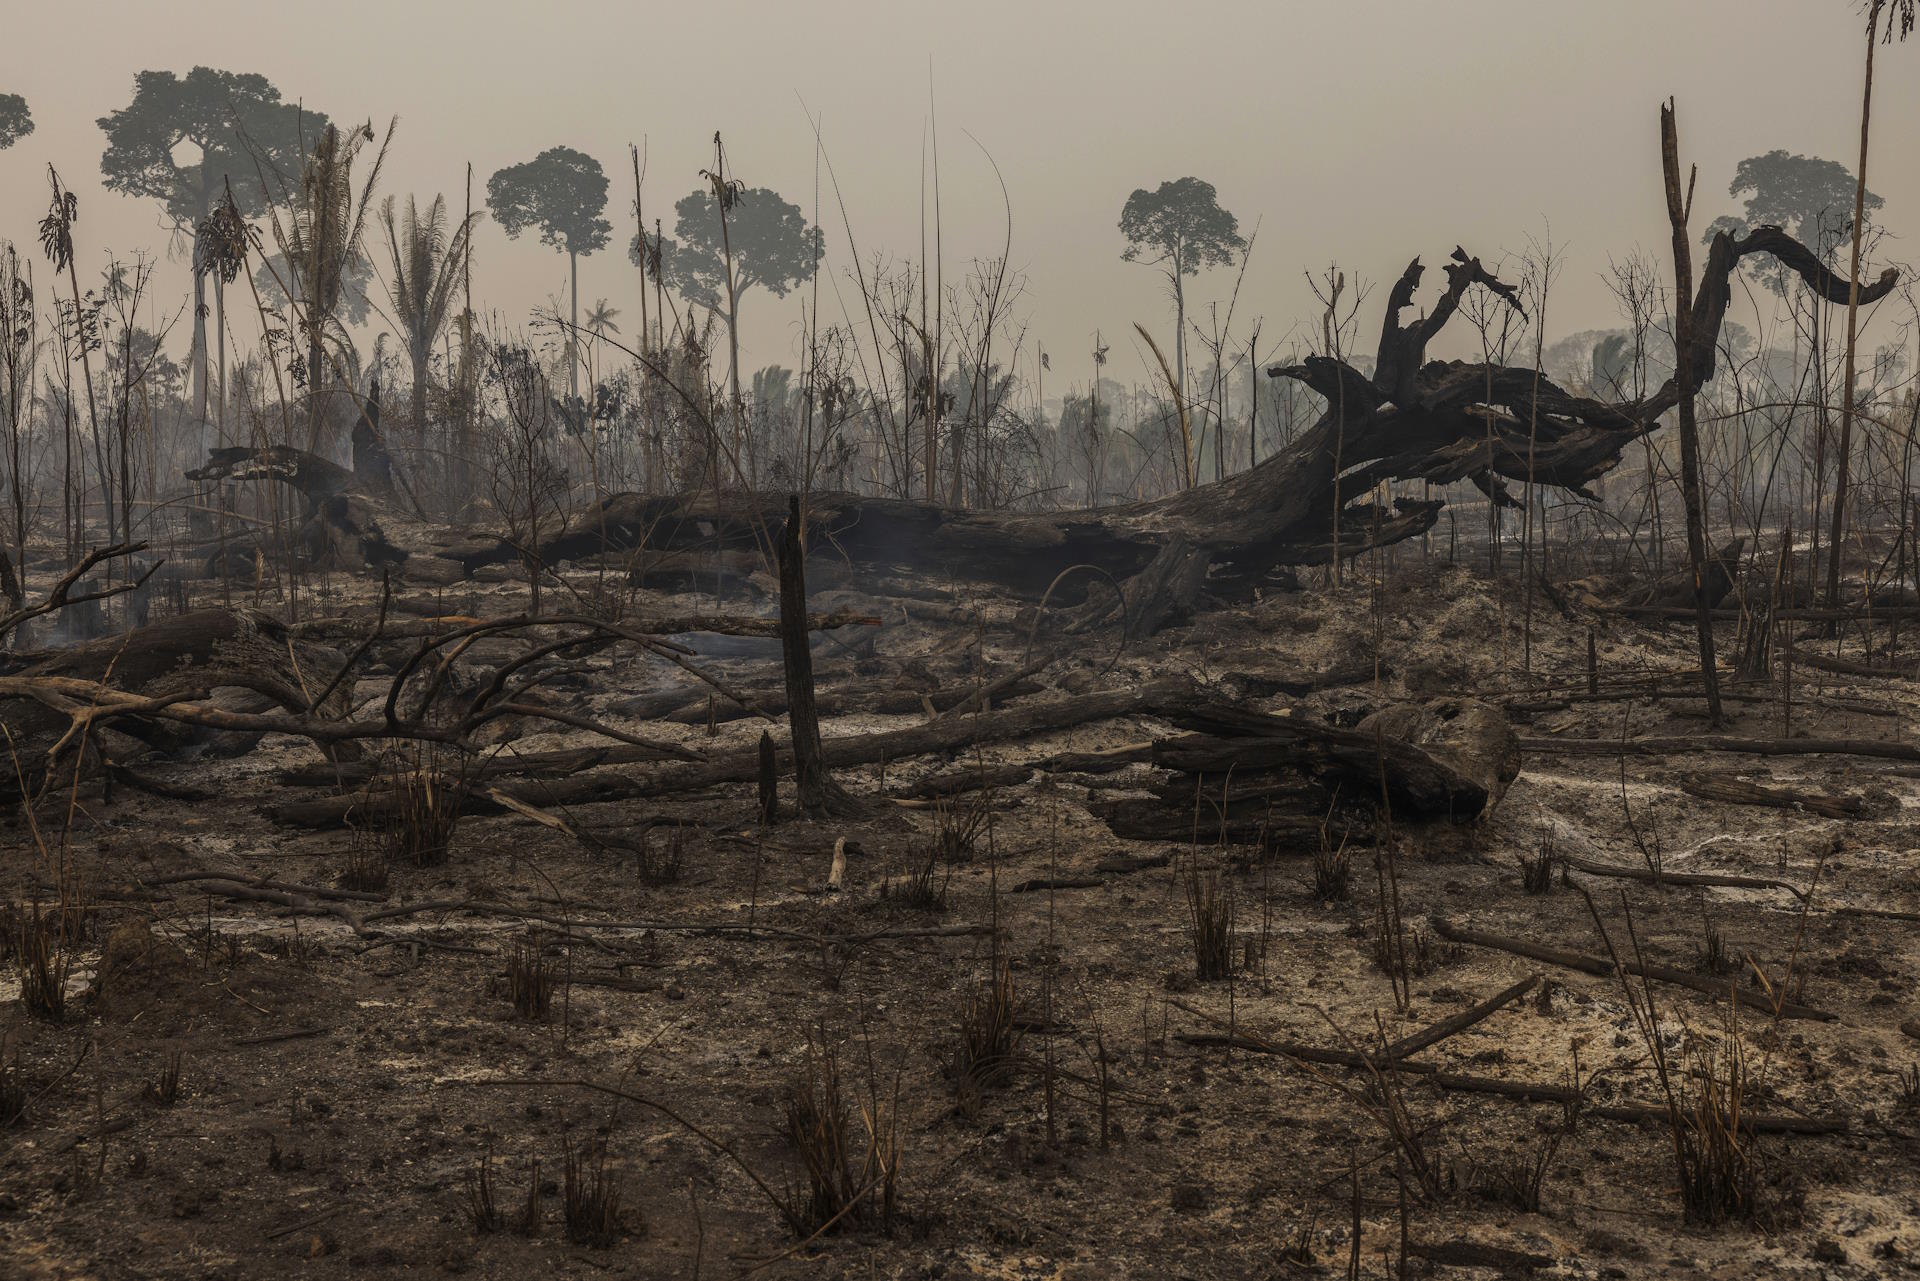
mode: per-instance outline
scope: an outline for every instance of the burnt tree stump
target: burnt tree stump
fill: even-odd
[[[826,817],[828,786],[816,706],[808,628],[801,512],[798,495],[790,495],[788,516],[777,545],[780,592],[780,626],[798,807],[803,816],[816,819]]]

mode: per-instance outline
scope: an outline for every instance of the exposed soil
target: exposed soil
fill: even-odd
[[[150,779],[206,791],[206,801],[81,788],[67,839],[99,909],[62,1024],[27,1017],[7,968],[5,1051],[31,1101],[0,1141],[0,1271],[10,1277],[523,1276],[1257,1277],[1346,1274],[1358,1188],[1364,1276],[1380,1276],[1410,1239],[1408,1274],[1561,1276],[1882,1276],[1908,1269],[1920,1242],[1914,979],[1916,923],[1844,909],[1920,910],[1920,768],[1871,756],[1627,756],[1526,748],[1521,776],[1477,824],[1394,825],[1399,902],[1418,960],[1404,1012],[1374,955],[1380,908],[1374,844],[1353,843],[1351,902],[1317,902],[1306,856],[1253,850],[1121,841],[1088,812],[1089,799],[1140,790],[1153,769],[1043,776],[936,805],[888,800],[930,774],[1145,743],[1168,727],[1140,717],[979,748],[961,761],[914,758],[835,774],[874,811],[862,819],[757,825],[753,786],[552,811],[586,841],[515,812],[467,815],[443,867],[393,866],[384,904],[473,899],[580,925],[440,910],[355,929],[331,909],[298,915],[160,879],[197,870],[332,888],[355,837],[274,824],[265,807],[327,793],[283,777],[323,759],[306,740],[269,736],[245,755],[141,767]],[[1565,699],[1584,689],[1589,626],[1605,681],[1687,669],[1691,631],[1535,602],[1529,686],[1517,593],[1407,547],[1375,598],[1363,577],[1201,617],[1111,658],[1114,634],[1039,639],[1041,699],[1182,672],[1230,691],[1232,672],[1294,677],[1375,652],[1391,674],[1378,682],[1249,704],[1319,716],[1444,695],[1510,703],[1521,735],[1589,740],[1701,732],[1698,698]],[[1704,954],[1709,922],[1731,960],[1724,981],[1761,996],[1756,970],[1832,1021],[1739,1013],[1750,1109],[1776,1117],[1845,1119],[1844,1133],[1756,1136],[1758,1215],[1716,1228],[1684,1221],[1667,1124],[1582,1116],[1558,1143],[1535,1214],[1487,1191],[1565,1129],[1564,1109],[1398,1078],[1437,1192],[1424,1191],[1387,1139],[1365,1073],[1180,1039],[1217,1031],[1337,1049],[1410,1035],[1537,972],[1541,987],[1415,1057],[1452,1073],[1563,1085],[1576,1063],[1589,1105],[1657,1104],[1662,1096],[1621,981],[1439,939],[1428,917],[1591,955],[1607,954],[1579,885],[1586,888],[1616,947],[1646,958],[1713,978]],[[897,1212],[802,1244],[741,1164],[783,1197],[805,1179],[782,1125],[791,1087],[826,1045],[836,1052],[857,1142],[864,1114],[898,1112]],[[986,600],[980,629],[888,618],[867,658],[828,638],[816,651],[822,693],[857,690],[914,660],[945,684],[1018,670],[1029,639],[1011,605]],[[1902,741],[1920,708],[1915,682],[1794,669],[1792,735]],[[555,695],[563,706],[628,730],[704,748],[753,745],[763,725],[630,721],[619,708],[681,674],[603,651]],[[966,1004],[988,978],[996,945],[1010,960],[1020,1043],[1001,1079],[968,1087],[952,1074]],[[571,1242],[560,1207],[564,1147],[604,1141],[623,1226],[605,1246]],[[1526,894],[1518,861],[1543,846],[1593,863],[1779,878],[1802,890],[1690,887],[1557,872],[1548,893]],[[1197,981],[1185,867],[1222,865],[1236,911],[1230,980]],[[1862,799],[1853,819],[1695,798],[1677,784],[1700,769]],[[1656,983],[1660,1033],[1676,1063],[1727,1032],[1727,1000]],[[534,1172],[546,1188],[536,1236],[474,1230],[467,1181],[489,1154],[503,1218],[519,1216]],[[970,851],[936,868],[944,909],[904,907],[898,891],[955,823],[980,818]],[[529,939],[554,977],[547,1018],[518,1018],[507,994],[510,958]],[[1729,734],[1780,737],[1778,685],[1732,688]],[[704,646],[707,664],[736,680],[775,678],[777,650],[743,639]],[[16,900],[45,874],[33,833],[17,810],[0,831]],[[439,609],[503,614],[523,598],[506,582],[450,591]],[[506,751],[581,746],[589,736],[528,722]],[[826,738],[925,721],[920,715],[822,717]],[[170,1107],[142,1097],[177,1054],[180,1089]],[[1106,1135],[1093,1082],[1102,1046],[1112,1075]],[[343,580],[333,605],[366,610],[375,586]],[[666,1106],[734,1154],[649,1106],[586,1087],[588,1081]],[[850,842],[843,888],[825,886],[839,838]],[[1102,859],[1146,855],[1166,864],[1101,873]],[[692,613],[693,598],[657,597],[647,607]],[[1098,884],[1021,890],[1047,878]]]

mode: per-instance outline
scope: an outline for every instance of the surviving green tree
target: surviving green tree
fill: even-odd
[[[579,358],[578,259],[606,246],[612,226],[602,215],[607,199],[609,181],[598,161],[568,147],[553,147],[539,154],[534,160],[498,170],[488,181],[487,199],[490,212],[510,238],[517,238],[523,230],[538,229],[542,243],[569,255],[572,321],[567,335],[570,399],[579,399]]]
[[[766,187],[742,190],[727,213],[725,235],[711,189],[694,190],[675,204],[679,242],[668,248],[666,266],[670,279],[686,298],[712,310],[723,311],[751,288],[761,287],[780,298],[811,277],[825,254],[823,233],[808,224],[800,208]],[[733,299],[727,297],[727,257],[730,249],[733,269]],[[629,249],[637,262],[637,240]]]
[[[326,130],[326,116],[283,101],[280,92],[262,75],[230,72],[199,66],[182,78],[169,71],[138,72],[130,104],[97,121],[108,141],[100,163],[106,188],[125,194],[159,199],[177,234],[192,235],[206,221],[222,191],[230,187],[237,210],[249,220],[265,213],[277,190],[300,172],[306,148]],[[191,364],[194,414],[204,421],[207,406],[208,351],[204,276],[195,273]]]
[[[1702,237],[1707,245],[1722,231],[1738,236],[1764,225],[1776,225],[1815,250],[1825,261],[1848,239],[1856,190],[1856,177],[1840,162],[1776,150],[1740,161],[1728,191],[1744,202],[1743,213],[1714,219]],[[1754,273],[1775,292],[1784,292],[1791,275],[1770,259]],[[1885,202],[1869,190],[1862,201],[1868,220]]]
[[[1166,275],[1176,306],[1176,345],[1177,385],[1181,401],[1186,401],[1186,367],[1184,333],[1184,279],[1206,268],[1229,265],[1246,246],[1237,229],[1237,218],[1219,205],[1215,186],[1197,178],[1187,177],[1162,183],[1156,190],[1136,189],[1125,203],[1118,225],[1128,244],[1122,259],[1157,267]]]
[[[33,132],[35,125],[25,99],[19,94],[0,93],[0,150],[6,149]]]

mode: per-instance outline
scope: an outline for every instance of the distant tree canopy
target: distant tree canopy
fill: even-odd
[[[1742,236],[1758,226],[1777,225],[1824,257],[1849,238],[1856,187],[1855,177],[1842,163],[1775,150],[1740,161],[1728,193],[1744,200],[1744,213],[1716,218],[1705,230],[1702,242],[1709,244],[1720,231]],[[1787,277],[1778,264],[1769,258],[1754,274],[1777,292],[1785,289]],[[1869,190],[1863,198],[1867,224],[1885,201]]]
[[[1124,204],[1118,226],[1127,242],[1122,260],[1159,267],[1166,275],[1175,299],[1175,382],[1184,401],[1187,370],[1185,337],[1184,278],[1210,266],[1226,266],[1247,246],[1237,229],[1237,218],[1219,205],[1214,185],[1192,176],[1164,182],[1156,190],[1136,189]]]
[[[687,299],[718,310],[726,303],[728,248],[731,252],[736,292],[742,294],[757,285],[781,298],[810,277],[825,254],[823,233],[808,224],[800,208],[766,187],[743,190],[728,211],[725,238],[710,188],[691,193],[676,203],[676,232],[680,240],[662,247],[663,271]],[[638,237],[630,244],[630,257],[639,262]]]
[[[531,161],[499,170],[488,181],[488,205],[494,217],[512,239],[531,227],[539,229],[541,242],[569,255],[572,321],[567,334],[570,402],[579,402],[578,259],[606,246],[612,227],[602,215],[607,198],[609,182],[597,159],[564,146],[546,150]]]
[[[537,229],[542,243],[572,256],[590,255],[607,245],[612,225],[602,216],[607,200],[609,182],[597,159],[562,145],[542,152],[534,160],[497,170],[487,182],[488,210],[510,238],[518,238],[523,231]]]
[[[35,126],[25,99],[19,94],[0,94],[0,149],[6,149],[33,132]]]
[[[259,74],[232,73],[197,65],[184,79],[168,71],[140,71],[130,105],[96,121],[108,140],[100,162],[105,184],[112,191],[159,200],[177,231],[192,231],[197,239],[219,197],[230,187],[237,212],[245,219],[261,216],[301,169],[307,147],[325,133],[328,118],[282,101],[280,91]],[[192,364],[194,412],[204,419],[207,407],[208,347],[203,275],[195,272]],[[190,144],[198,156],[182,155],[184,144]]]
[[[356,327],[365,322],[371,313],[371,297],[369,290],[372,280],[371,266],[362,255],[345,264],[340,283],[341,287],[335,316],[344,324]],[[303,273],[291,267],[284,253],[274,252],[262,258],[253,275],[254,284],[260,293],[262,302],[271,308],[287,311],[293,299],[283,284],[291,284],[297,296],[301,292]]]
[[[168,71],[140,71],[130,105],[97,120],[108,141],[100,164],[107,188],[126,194],[159,199],[176,225],[187,229],[207,214],[224,185],[230,185],[241,215],[254,218],[264,213],[277,191],[299,172],[306,149],[324,133],[328,117],[282,101],[280,92],[262,76],[196,67],[183,79]],[[191,159],[178,154],[182,143],[192,144],[199,155]]]
[[[1124,205],[1118,226],[1128,243],[1123,260],[1164,266],[1171,277],[1191,276],[1206,267],[1229,265],[1246,244],[1237,231],[1237,218],[1219,205],[1215,186],[1192,176],[1162,183],[1156,190],[1136,189]]]

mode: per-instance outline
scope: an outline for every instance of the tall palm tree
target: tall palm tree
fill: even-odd
[[[620,334],[621,330],[615,319],[621,314],[619,309],[610,307],[606,298],[599,298],[584,319],[582,328],[588,339],[603,340],[610,334]],[[589,342],[586,352],[586,360],[588,376],[588,401],[592,401],[595,395],[594,388],[597,384],[597,375],[594,360],[597,347]],[[578,335],[569,335],[569,343],[577,342]]]
[[[392,269],[388,290],[393,319],[412,366],[411,409],[414,430],[425,430],[429,359],[449,318],[456,289],[461,283],[470,244],[470,232],[480,213],[469,214],[448,234],[448,216],[444,197],[436,196],[423,216],[410,194],[403,219],[398,217],[392,195],[382,203],[380,215],[385,228]]]
[[[621,313],[619,309],[608,307],[608,299],[602,298],[597,301],[586,317],[583,327],[586,333],[595,338],[600,338],[609,333],[618,334],[622,332],[615,320]]]

